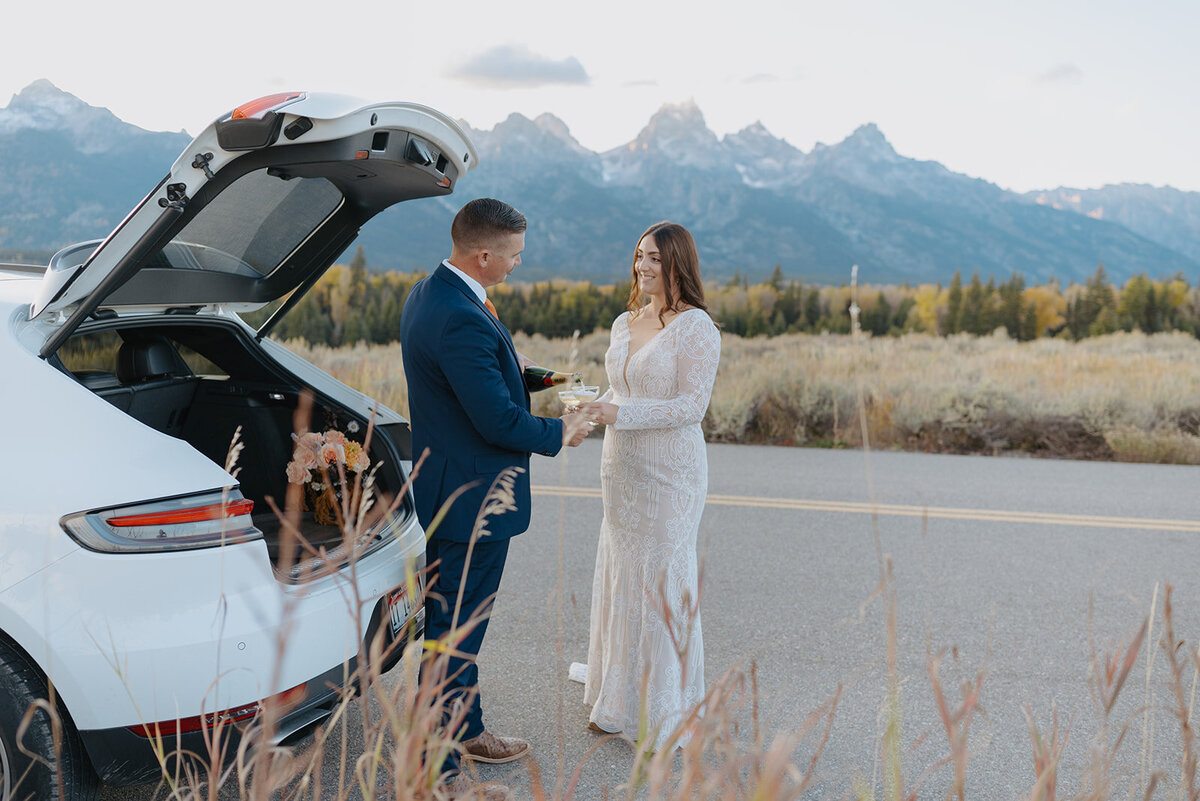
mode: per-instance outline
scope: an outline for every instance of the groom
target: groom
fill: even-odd
[[[451,226],[451,257],[413,287],[403,309],[400,336],[409,397],[414,456],[430,450],[414,481],[414,492],[419,522],[429,531],[426,560],[435,573],[425,605],[425,639],[432,643],[478,614],[484,617],[455,648],[465,656],[448,660],[446,710],[460,698],[468,713],[456,734],[461,740],[463,758],[495,763],[516,760],[530,752],[527,741],[494,735],[484,727],[474,659],[484,638],[492,600],[500,583],[510,538],[526,530],[530,519],[529,452],[553,456],[563,447],[579,445],[588,432],[585,416],[576,414],[567,421],[533,416],[522,376],[522,360],[484,290],[503,282],[521,262],[527,224],[524,216],[507,203],[488,198],[468,202],[457,214]],[[484,498],[499,473],[507,468],[519,468],[513,483],[514,508],[488,518],[466,564],[468,548]],[[428,530],[437,512],[464,486],[437,527]],[[459,771],[458,755],[452,752],[441,769],[449,776]],[[421,681],[441,679],[425,660]],[[454,621],[456,601],[462,605]]]

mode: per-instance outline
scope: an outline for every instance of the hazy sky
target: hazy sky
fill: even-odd
[[[875,122],[899,152],[1017,190],[1137,182],[1200,191],[1200,158],[1195,154],[1200,121],[1200,3],[1195,0],[989,0],[917,0],[673,2],[646,0],[567,1],[319,3],[308,0],[189,3],[131,0],[117,4],[28,2],[6,12],[0,55],[0,103],[39,77],[144,129],[196,131],[245,99],[289,89],[338,91],[374,100],[402,99],[424,103],[485,129],[512,113],[558,115],[583,145],[600,152],[632,140],[662,103],[694,99],[717,135],[733,132],[757,121],[806,152],[819,142],[835,144],[863,123]]]

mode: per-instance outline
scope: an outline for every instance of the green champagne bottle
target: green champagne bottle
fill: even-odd
[[[580,382],[582,381],[582,375],[579,371],[571,373],[554,371],[543,367],[530,366],[525,368],[523,372],[524,381],[528,391],[535,392],[558,385]]]

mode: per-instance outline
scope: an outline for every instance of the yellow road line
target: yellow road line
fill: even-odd
[[[804,511],[816,511],[982,521],[1166,531],[1192,532],[1200,533],[1200,520],[1179,520],[997,510],[867,503],[776,498],[717,494],[708,494],[706,504]],[[601,495],[599,488],[533,485],[532,494],[562,497],[599,499]]]

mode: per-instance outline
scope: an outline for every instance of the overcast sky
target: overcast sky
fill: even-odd
[[[817,143],[835,144],[863,123],[874,122],[902,155],[930,160],[1014,190],[1136,182],[1200,191],[1200,160],[1195,153],[1200,120],[1200,3],[1195,0],[989,0],[854,0],[753,0],[657,3],[653,0],[462,2],[319,3],[308,0],[191,3],[127,0],[118,4],[28,2],[6,12],[0,59],[0,103],[39,77],[144,129],[197,132],[212,119],[254,96],[292,89],[336,91],[375,100],[411,100],[431,105],[478,128],[489,128],[514,111],[533,117],[548,111],[563,119],[583,146],[600,152],[632,140],[661,104],[695,99],[711,129],[722,136],[757,121],[806,153]]]

